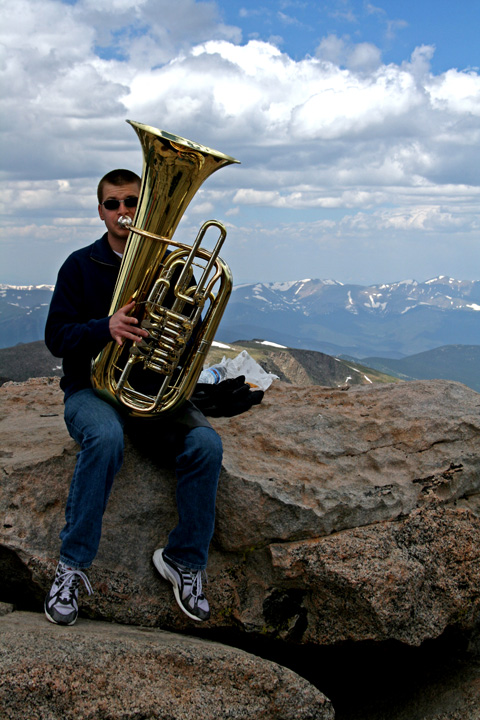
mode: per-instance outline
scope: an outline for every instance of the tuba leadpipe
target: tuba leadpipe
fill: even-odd
[[[175,241],[173,234],[190,201],[207,177],[220,168],[238,161],[229,156],[172,134],[135,122],[127,121],[134,127],[143,148],[143,171],[136,214],[131,225],[129,217],[122,220],[130,229],[109,312],[109,316],[133,300],[135,304],[132,314],[149,333],[149,337],[120,346],[112,340],[92,362],[91,382],[96,392],[106,400],[127,409],[130,414],[138,416],[152,416],[175,409],[192,394],[232,290],[232,277],[229,266],[218,256],[227,234],[225,227],[216,220],[205,221],[192,245]],[[212,228],[219,232],[216,243],[211,252],[201,246],[206,234]],[[155,389],[146,391],[142,384],[143,373],[138,370],[148,370],[155,379]]]

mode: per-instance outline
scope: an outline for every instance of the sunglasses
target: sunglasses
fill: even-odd
[[[125,207],[130,208],[136,208],[138,201],[138,197],[133,196],[125,198],[124,200],[109,199],[100,204],[104,206],[104,208],[111,211],[119,209],[121,203],[123,203]]]

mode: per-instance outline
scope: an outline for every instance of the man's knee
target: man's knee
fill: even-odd
[[[113,456],[123,453],[124,441],[123,429],[120,423],[114,422],[106,422],[93,425],[89,428],[85,435],[83,445],[88,447],[97,449],[105,455],[109,455]]]
[[[194,428],[192,432],[196,434],[196,441],[202,448],[205,452],[213,456],[222,458],[223,452],[223,448],[221,439],[217,432],[212,428],[204,427]]]
[[[184,452],[182,455],[186,455],[193,459],[194,456],[200,460],[204,460],[214,464],[221,464],[223,454],[223,450],[221,438],[213,428],[203,427],[198,427],[189,431],[185,439]]]

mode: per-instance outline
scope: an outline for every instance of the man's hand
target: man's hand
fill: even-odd
[[[135,304],[134,300],[128,304],[120,309],[110,317],[109,324],[109,328],[112,338],[116,341],[118,345],[122,345],[125,339],[138,341],[143,338],[148,337],[149,333],[138,326],[138,319],[129,315]]]

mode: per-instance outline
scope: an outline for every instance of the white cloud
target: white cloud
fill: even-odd
[[[342,230],[352,231],[360,227],[368,232],[420,230],[431,234],[448,233],[454,230],[460,230],[464,232],[470,232],[478,230],[479,224],[474,213],[466,213],[458,208],[453,208],[448,211],[437,205],[418,205],[410,207],[400,207],[389,210],[378,210],[371,214],[359,213],[351,217],[347,217],[342,220]]]
[[[160,127],[238,157],[243,165],[215,174],[198,194],[189,211],[193,217],[203,213],[236,219],[231,231],[253,239],[259,233],[271,243],[281,230],[290,236],[290,210],[303,222],[305,212],[312,213],[302,230],[302,238],[338,238],[341,233],[419,233],[478,232],[474,209],[478,199],[480,156],[480,79],[477,71],[450,70],[434,76],[430,67],[434,47],[421,45],[403,64],[383,64],[380,51],[375,45],[332,34],[320,41],[316,56],[295,60],[275,44],[254,40],[243,44],[240,29],[223,23],[215,2],[148,0],[82,0],[72,5],[53,0],[21,0],[4,8],[0,45],[6,89],[1,96],[4,161],[2,201],[6,225],[21,237],[44,237],[52,231],[52,243],[58,242],[64,229],[84,222],[72,244],[92,232],[89,222],[95,211],[95,189],[98,178],[109,168],[120,165],[141,171],[141,153],[136,135],[124,121],[128,118]],[[380,17],[380,8],[370,7],[370,12]]]
[[[340,38],[332,33],[322,39],[316,51],[316,56],[320,59],[331,63],[335,65],[343,66],[354,71],[371,71],[376,69],[381,63],[381,50],[371,43],[364,42],[355,44],[347,37]]]
[[[451,112],[457,112],[461,114],[470,113],[476,116],[480,116],[480,106],[479,77],[477,72],[471,71],[460,72],[455,69],[451,69],[437,78],[431,78],[428,84],[428,90],[435,108],[441,111],[443,108],[448,107]]]

